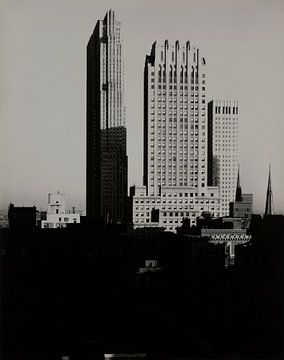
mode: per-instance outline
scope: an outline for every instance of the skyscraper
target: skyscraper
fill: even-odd
[[[217,186],[207,186],[207,117],[206,94],[206,61],[201,55],[199,49],[191,45],[189,41],[185,43],[154,42],[150,55],[146,56],[144,75],[144,166],[143,187],[131,189],[133,216],[134,227],[151,226],[162,226],[171,231],[182,224],[183,217],[190,218],[192,224],[196,224],[196,218],[204,211],[211,211],[214,216],[220,216],[220,205],[219,190]]]
[[[206,187],[207,173],[207,164],[206,160],[207,146],[206,136],[207,128],[205,91],[206,75],[206,66],[205,59],[200,56],[199,49],[190,46],[189,41],[182,45],[177,41],[173,44],[165,43],[154,43],[150,56],[146,56],[144,83],[145,92],[144,127],[144,185],[148,186],[148,194],[158,194],[160,186],[176,186],[197,188],[200,192],[202,188]]]
[[[234,201],[235,191],[236,191],[239,156],[238,139],[238,102],[235,100],[213,100],[208,103],[208,185],[220,186],[221,206],[221,216],[225,216],[229,215],[229,204]]]
[[[114,10],[109,10],[106,14],[104,20],[98,20],[87,46],[87,185],[87,194],[86,198],[87,208],[87,216],[92,218],[102,216],[106,222],[110,223],[123,221],[125,214],[125,208],[127,192],[127,166],[126,143],[125,111],[124,104],[124,83],[122,45],[120,30],[121,26],[120,22],[116,20]]]

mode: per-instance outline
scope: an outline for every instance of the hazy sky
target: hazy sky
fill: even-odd
[[[46,208],[48,192],[62,191],[66,193],[67,206],[75,205],[85,209],[85,156],[86,106],[85,95],[86,73],[86,45],[97,20],[102,19],[109,8],[113,8],[122,24],[122,32],[124,40],[126,109],[128,134],[129,184],[142,184],[143,71],[145,57],[155,40],[189,40],[200,49],[207,62],[207,99],[237,99],[239,103],[241,180],[243,191],[254,193],[254,210],[263,213],[268,173],[268,163],[272,163],[272,181],[275,210],[284,213],[284,0],[92,0],[0,0],[0,169],[0,208],[5,208],[10,201],[20,205],[35,205]]]

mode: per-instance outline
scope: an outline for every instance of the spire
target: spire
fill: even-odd
[[[272,195],[271,178],[271,166],[269,163],[269,171],[268,182],[266,198],[265,213],[265,215],[273,215],[273,199]]]
[[[238,202],[242,201],[242,191],[240,183],[240,168],[238,165],[238,172],[237,183],[236,192],[235,201]]]

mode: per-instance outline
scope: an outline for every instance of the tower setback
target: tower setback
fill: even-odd
[[[163,227],[167,230],[173,231],[182,224],[184,218],[190,219],[191,226],[196,224],[196,218],[204,211],[209,211],[215,216],[220,216],[220,205],[219,188],[215,186],[207,186],[208,163],[207,158],[207,116],[206,93],[206,62],[197,47],[191,45],[189,41],[182,43],[178,41],[171,43],[167,41],[161,42],[155,42],[152,47],[150,55],[146,55],[144,73],[144,159],[143,186],[131,188],[132,220],[135,228],[148,226],[153,227]]]
[[[116,19],[114,11],[110,9],[106,14],[104,20],[98,20],[87,46],[87,180],[86,189],[87,193],[86,200],[87,214],[88,218],[101,217],[108,223],[123,222],[125,215],[125,208],[127,192],[127,165],[124,96],[123,49],[120,31],[122,25]]]

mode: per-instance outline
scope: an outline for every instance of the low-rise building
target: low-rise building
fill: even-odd
[[[8,228],[9,226],[8,218],[8,214],[6,213],[2,214],[0,214],[0,229],[3,228]]]
[[[181,226],[185,218],[190,220],[190,225],[196,225],[196,219],[203,211],[210,211],[214,217],[220,217],[220,202],[219,187],[210,187],[204,188],[204,192],[198,193],[195,188],[175,187],[161,187],[159,195],[155,196],[149,196],[146,192],[146,186],[133,186],[130,190],[130,196],[131,218],[133,222],[134,229],[146,227],[162,227],[168,231],[176,231],[176,228]]]
[[[46,220],[41,220],[41,228],[62,228],[67,226],[67,224],[74,223],[80,223],[80,214],[76,214],[74,207],[72,213],[66,213],[65,206],[65,195],[59,191],[55,194],[48,194],[48,210],[46,216]]]
[[[9,228],[14,229],[31,229],[36,227],[36,208],[35,206],[29,207],[22,206],[22,207],[15,206],[14,204],[10,204],[8,212],[8,218]]]
[[[243,194],[242,191],[240,183],[240,177],[238,172],[237,185],[236,192],[235,201],[231,202],[230,205],[230,218],[238,218],[242,219],[244,228],[249,228],[252,214],[253,212],[253,194]]]

